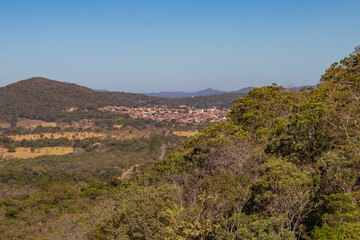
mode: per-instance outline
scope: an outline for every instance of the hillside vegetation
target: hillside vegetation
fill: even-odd
[[[360,108],[360,53],[356,52],[348,57],[332,65],[321,78],[318,88],[307,89],[301,92],[284,91],[283,87],[276,85],[253,89],[244,97],[234,101],[230,114],[231,120],[210,127],[188,140],[182,149],[144,171],[138,178],[135,184],[118,190],[122,197],[117,203],[115,212],[87,236],[91,239],[310,239],[359,239],[360,225],[360,171],[360,136],[359,132]]]
[[[44,139],[12,143],[28,146],[18,148],[13,152],[5,152],[20,158],[46,154],[47,155],[31,159],[1,159],[4,150],[0,148],[0,239],[87,239],[86,235],[96,224],[101,222],[113,213],[115,203],[118,196],[117,192],[120,185],[128,185],[125,181],[120,180],[125,172],[129,173],[126,178],[130,178],[142,168],[149,165],[159,158],[162,144],[166,141],[168,151],[175,148],[179,141],[179,136],[166,136],[159,131],[146,138],[138,138],[129,140],[105,139],[101,141],[95,138],[71,141],[65,138],[56,143],[56,139]],[[64,149],[76,152],[61,156],[51,156],[49,155],[65,154]],[[41,147],[45,145],[52,145],[52,142],[56,147]],[[61,147],[57,144],[68,145],[68,147]],[[84,150],[78,151],[79,147]],[[127,171],[132,168],[132,172]]]

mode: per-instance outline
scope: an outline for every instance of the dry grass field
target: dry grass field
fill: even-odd
[[[173,131],[173,134],[179,136],[190,137],[195,135],[199,132],[195,131]]]
[[[36,149],[32,152],[30,148],[20,147],[21,148],[16,148],[16,152],[8,152],[6,148],[0,148],[0,157],[5,158],[20,158],[24,159],[28,158],[32,158],[44,155],[62,155],[75,152],[73,151],[75,150],[71,147],[48,147],[40,148]]]
[[[34,129],[39,126],[48,127],[62,127],[60,128],[70,127],[70,125],[66,123],[47,122],[39,120],[24,119],[20,119],[16,124],[16,127],[21,127],[29,129]],[[10,128],[12,124],[5,122],[2,123],[0,123],[0,128]],[[78,123],[76,126],[78,125],[81,126]]]
[[[44,127],[56,127],[57,125],[57,123],[55,122],[47,122],[39,120],[35,120],[25,119],[23,120],[19,120],[16,124],[17,127],[20,127],[33,129],[40,125]]]
[[[34,134],[14,135],[8,137],[16,141],[20,141],[24,139],[27,140],[35,140],[47,138],[50,139],[67,138],[71,140],[72,139],[81,139],[98,137],[99,138],[104,138],[108,137],[108,135],[103,133],[85,132],[62,132],[58,133],[52,133]]]
[[[143,137],[148,137],[151,133],[147,131],[136,131],[122,130],[124,131],[118,130],[120,131],[112,131],[108,133],[85,132],[65,132],[53,133],[33,134],[15,135],[11,135],[8,137],[16,141],[20,141],[24,139],[27,140],[34,140],[46,138],[50,139],[67,138],[71,140],[74,139],[80,139],[80,140],[88,138],[101,138],[103,139],[108,137],[122,140]]]

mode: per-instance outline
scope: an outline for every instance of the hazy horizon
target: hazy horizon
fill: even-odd
[[[235,91],[242,90],[247,88],[260,87],[265,86],[267,85],[255,86],[251,86],[251,85],[244,87],[236,88],[228,90],[213,88],[209,87],[201,89],[190,90],[188,91],[176,90],[172,91],[168,90],[156,90],[152,92],[133,92],[117,90],[101,88],[92,88],[88,86],[75,83],[76,84],[80,86],[86,87],[96,91],[122,92],[133,93],[145,94],[160,93],[180,92],[189,93],[194,93],[206,90],[217,90],[222,91],[226,93],[237,92]],[[0,88],[9,85],[22,81],[31,79],[32,78],[44,78],[65,83],[69,83],[71,84],[75,82],[62,81],[58,81],[60,80],[45,78],[47,77],[35,76],[37,77],[32,77],[27,79],[23,79],[4,85],[0,85]],[[294,85],[288,84],[290,85],[282,85],[283,87],[288,88],[300,87],[313,86],[317,84],[309,85]]]
[[[143,93],[166,91],[180,91],[193,92],[209,88],[232,91],[251,86],[257,87],[276,83],[285,87],[292,86],[315,85],[325,71],[333,62],[338,61],[352,52],[355,46],[360,44],[360,32],[354,30],[360,21],[360,16],[357,12],[360,6],[359,1],[260,1],[253,2],[235,1],[148,1],[144,2],[124,1],[26,1],[8,1],[0,3],[0,31],[2,36],[0,48],[1,53],[0,62],[2,69],[0,76],[0,87],[35,76],[40,76],[59,81],[70,82],[94,89],[104,89],[112,91]]]

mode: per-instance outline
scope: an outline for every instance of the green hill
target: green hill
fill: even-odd
[[[15,117],[31,118],[51,121],[65,114],[67,109],[72,107],[83,108],[94,108],[102,104],[109,102],[109,98],[98,93],[88,88],[69,83],[65,83],[38,77],[25,80],[0,88],[0,110],[3,114],[3,118]]]
[[[89,88],[70,83],[56,81],[44,78],[37,77],[25,80],[0,88],[0,111],[2,120],[11,120],[15,118],[27,118],[51,121],[61,120],[74,117],[74,115],[81,115],[81,113],[95,111],[99,107],[107,105],[120,105],[131,106],[149,103],[151,98],[140,94],[120,93],[113,94],[97,92]],[[70,114],[66,111],[73,107],[79,109]]]

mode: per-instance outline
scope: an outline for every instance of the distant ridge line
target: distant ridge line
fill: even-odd
[[[247,88],[243,88],[236,91],[225,91],[209,88],[204,90],[193,92],[187,92],[179,91],[173,92],[163,91],[156,93],[141,93],[147,96],[159,97],[166,98],[183,98],[190,97],[207,96],[224,94],[233,93],[241,93],[245,94],[249,92],[250,90],[254,88],[255,87],[245,87]]]

